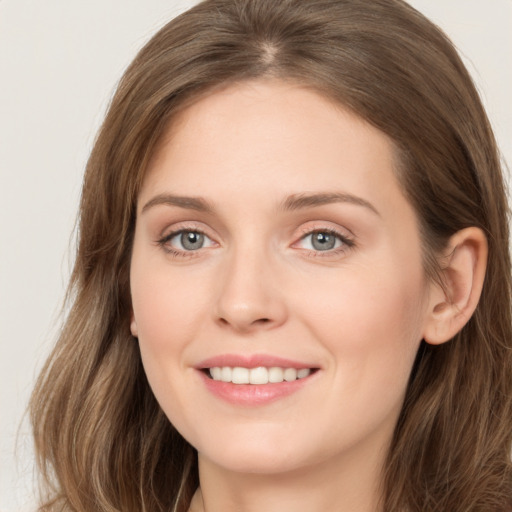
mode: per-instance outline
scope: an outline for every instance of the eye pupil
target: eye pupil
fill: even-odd
[[[312,234],[312,246],[317,250],[323,251],[332,249],[335,246],[336,240],[335,236],[327,233],[321,232]]]
[[[189,250],[193,250],[198,249],[202,247],[204,243],[204,235],[200,233],[196,232],[182,232],[180,241],[184,249]]]

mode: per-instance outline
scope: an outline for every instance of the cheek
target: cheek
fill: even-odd
[[[383,268],[372,267],[349,273],[325,287],[323,292],[307,297],[308,308],[303,310],[303,318],[307,318],[307,327],[326,347],[330,354],[332,365],[338,370],[333,373],[336,380],[332,385],[332,390],[339,390],[342,395],[346,393],[359,398],[352,402],[363,404],[374,403],[376,398],[388,404],[401,401],[422,335],[423,318],[425,313],[424,282],[421,269],[408,272],[393,271],[393,267]]]
[[[157,399],[165,410],[179,405],[180,393],[176,393],[170,404],[169,389],[181,386],[178,377],[184,369],[187,347],[198,329],[197,312],[201,305],[201,297],[193,283],[187,283],[180,279],[180,273],[169,272],[169,266],[162,262],[162,258],[153,258],[135,246],[130,274],[133,315],[137,330],[142,361],[149,382]]]
[[[374,264],[332,274],[325,279],[318,280],[303,288],[301,303],[303,304],[303,316],[310,318],[311,323],[323,329],[327,338],[338,337],[350,346],[349,339],[355,344],[355,348],[361,348],[366,345],[379,346],[386,342],[392,344],[394,340],[398,343],[420,334],[424,309],[425,284],[421,269],[412,269],[403,272],[391,265],[378,265]]]
[[[201,307],[201,295],[193,283],[181,282],[179,275],[174,275],[166,269],[160,271],[156,267],[149,272],[139,266],[136,261],[132,262],[131,285],[133,313],[140,340],[149,345],[156,351],[176,350],[177,346],[181,343],[192,337],[197,324],[196,318],[197,312]]]
[[[190,406],[189,391],[185,383],[187,374],[190,370],[186,364],[188,347],[197,334],[200,323],[197,318],[198,310],[202,308],[201,297],[189,283],[180,282],[179,276],[171,276],[168,269],[163,273],[154,265],[151,272],[147,272],[148,265],[138,265],[136,258],[132,263],[131,279],[133,314],[137,325],[139,346],[143,365],[148,381],[159,404],[178,430],[188,432],[191,428],[184,419],[184,413]]]

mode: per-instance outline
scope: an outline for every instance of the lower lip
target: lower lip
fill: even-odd
[[[289,382],[271,383],[259,385],[249,384],[236,384],[213,380],[207,376],[204,372],[200,371],[200,374],[208,390],[216,396],[231,404],[243,406],[252,406],[265,405],[284,398],[293,394],[300,390],[308,383],[317,372],[314,373],[304,378]]]

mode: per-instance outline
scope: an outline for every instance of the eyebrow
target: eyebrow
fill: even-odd
[[[312,207],[317,207],[334,203],[348,203],[364,207],[368,209],[380,217],[380,214],[376,208],[368,201],[360,197],[348,193],[338,192],[328,193],[295,194],[287,198],[283,203],[281,208],[286,211],[292,211]]]
[[[308,193],[294,194],[285,199],[279,209],[286,211],[291,211],[337,203],[348,203],[364,207],[379,216],[381,215],[376,208],[369,202],[362,198],[348,193],[337,192],[333,193],[330,192],[306,194]],[[141,210],[142,213],[155,206],[161,205],[176,206],[181,208],[193,210],[201,212],[212,213],[214,209],[204,198],[187,196],[178,196],[170,194],[159,194],[148,201]]]
[[[210,213],[213,211],[212,206],[204,199],[200,197],[177,196],[170,194],[159,194],[147,202],[142,209],[141,212],[142,213],[155,206],[160,205],[176,206],[181,208]]]

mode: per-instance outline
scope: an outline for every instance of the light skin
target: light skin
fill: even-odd
[[[138,338],[144,367],[156,398],[175,427],[198,451],[201,488],[196,494],[190,510],[211,512],[338,511],[374,512],[379,509],[381,471],[401,406],[414,358],[421,340],[436,344],[446,342],[468,321],[478,301],[485,271],[486,241],[480,230],[471,227],[454,235],[441,259],[445,286],[441,288],[426,277],[422,264],[422,249],[415,212],[403,195],[395,176],[393,146],[388,137],[348,111],[306,88],[278,81],[256,81],[231,85],[202,98],[182,111],[169,129],[151,163],[140,192],[131,266],[132,334]],[[204,373],[197,368],[203,360],[225,354],[274,356],[297,361],[315,370],[294,392],[263,403],[233,403],[209,391]]]

